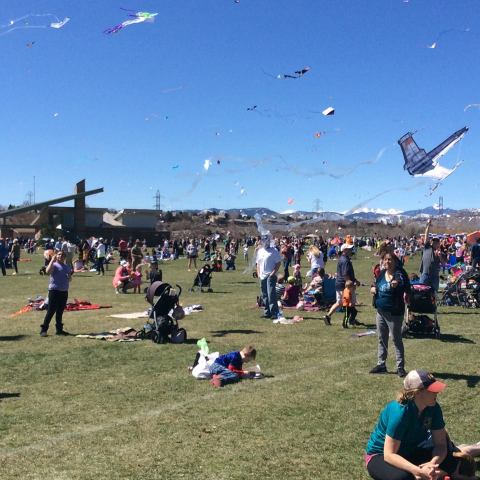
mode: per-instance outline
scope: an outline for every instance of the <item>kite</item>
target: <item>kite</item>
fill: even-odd
[[[424,149],[420,149],[413,138],[413,133],[409,132],[401,137],[398,141],[404,157],[404,168],[411,176],[420,176],[429,177],[437,180],[436,184],[431,188],[431,193],[438,187],[440,183],[453,173],[460,165],[462,162],[457,163],[452,169],[442,167],[439,163],[440,157],[444,155],[463,138],[468,130],[468,126],[463,128],[454,133],[428,153]]]
[[[30,48],[34,47],[32,46],[37,42],[33,41],[31,42],[30,42],[26,44],[26,47]]]
[[[276,79],[297,79],[302,77],[312,68],[310,67],[306,66],[296,71],[292,74],[283,74],[273,75],[269,73],[262,69],[262,70],[264,74]]]
[[[441,37],[452,32],[467,33],[470,31],[470,27],[465,29],[460,29],[462,30],[456,29],[450,29],[442,31],[439,33],[436,39],[431,45],[427,45],[427,48],[431,49],[435,49],[438,45],[438,43]]]
[[[322,131],[318,131],[314,133],[314,137],[316,138],[320,138],[321,136],[326,134],[326,132]]]
[[[205,171],[208,171],[210,167],[212,164],[212,163],[210,159],[206,159],[203,164],[203,167]]]
[[[303,67],[303,68],[294,72],[294,74],[281,74],[277,75],[278,80],[279,79],[287,79],[287,78],[291,79],[295,79],[303,77],[310,69],[310,67],[306,66],[308,67]]]
[[[290,206],[291,205],[296,201],[292,198],[288,198],[287,202]]]
[[[50,28],[61,29],[70,19],[68,16],[61,20],[53,14],[47,13],[43,14],[28,14],[18,18],[10,20],[7,25],[0,25],[0,36],[2,36],[18,29],[45,28]]]
[[[332,107],[327,107],[326,109],[322,111],[322,114],[325,116],[330,116],[334,115],[335,111],[336,110]]]
[[[69,17],[65,17],[64,20],[50,23],[50,27],[52,28],[59,29],[63,27],[64,25],[70,21],[70,19]]]
[[[121,8],[128,12],[135,12],[130,14],[129,15],[131,18],[113,27],[106,29],[103,33],[107,34],[118,33],[119,31],[127,26],[134,24],[146,22],[150,22],[150,23],[154,22],[155,18],[159,13],[141,12],[136,12],[132,10]]]
[[[174,165],[170,168],[174,169],[178,169],[179,168],[179,164],[175,164],[177,165]]]
[[[476,107],[474,108],[480,108],[480,104],[478,103],[474,104],[470,104],[466,106],[465,105],[464,112],[470,108]]]
[[[423,175],[438,179],[441,178],[446,169],[440,166],[438,162],[440,157],[444,155],[457,143],[462,139],[468,130],[468,126],[461,129],[454,133],[428,153],[424,149],[420,149],[413,138],[413,133],[409,132],[400,138],[398,142],[402,150],[404,158],[404,168],[411,176],[419,175]],[[449,175],[453,171],[448,171]]]
[[[248,107],[247,110],[248,111],[253,111],[257,109],[257,105],[253,105],[252,107]]]

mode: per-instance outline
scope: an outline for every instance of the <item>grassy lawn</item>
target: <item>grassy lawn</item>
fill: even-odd
[[[0,306],[0,381],[0,473],[4,479],[246,479],[367,479],[361,455],[381,407],[393,397],[402,384],[396,375],[369,376],[368,371],[376,362],[376,337],[352,338],[353,330],[342,330],[340,313],[332,318],[333,327],[326,327],[317,313],[304,312],[305,321],[295,325],[275,325],[259,318],[262,312],[254,306],[259,284],[250,275],[242,274],[243,263],[240,258],[237,271],[213,274],[213,293],[188,293],[195,274],[186,271],[186,260],[161,265],[166,281],[183,286],[182,305],[201,303],[205,311],[186,317],[180,324],[188,331],[188,343],[180,345],[157,345],[152,342],[112,343],[72,337],[38,336],[44,312],[30,312],[13,318],[9,315],[25,305],[27,298],[47,292],[48,279],[37,274],[43,258],[37,253],[30,262],[20,263],[21,275],[0,277],[2,300]],[[405,340],[407,369],[427,368],[449,384],[440,400],[451,436],[459,443],[480,441],[479,362],[479,321],[477,311],[442,307],[439,318],[443,336],[440,340],[426,338]],[[110,304],[112,309],[64,313],[65,330],[74,333],[98,332],[125,326],[141,328],[143,319],[130,320],[111,318],[110,314],[143,311],[147,305],[142,294],[115,295],[111,283],[114,267],[103,277],[88,273],[76,274],[70,287],[70,298],[87,299],[93,303]],[[186,372],[196,353],[196,339],[206,336],[212,349],[223,353],[252,343],[258,350],[258,362],[269,378],[246,381],[217,390],[206,381],[197,381]],[[369,286],[375,258],[369,252],[360,252],[354,262],[357,276]],[[359,288],[359,320],[371,325],[375,321],[368,287]],[[417,270],[418,258],[406,265],[409,272]],[[389,371],[395,371],[393,351],[388,360]],[[327,262],[327,271],[335,271],[336,261]],[[49,333],[55,332],[53,319]]]

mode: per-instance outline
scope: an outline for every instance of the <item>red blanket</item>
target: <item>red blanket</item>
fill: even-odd
[[[74,299],[74,302],[68,303],[67,304],[65,310],[66,311],[93,310],[103,308],[111,308],[111,305],[107,305],[93,304],[86,300],[82,300]]]

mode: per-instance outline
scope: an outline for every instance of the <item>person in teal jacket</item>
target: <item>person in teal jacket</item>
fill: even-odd
[[[397,400],[389,402],[380,414],[379,418],[367,444],[365,458],[368,473],[375,480],[437,480],[448,474],[454,478],[459,461],[447,447],[447,435],[441,407],[437,402],[437,396],[447,385],[435,379],[430,373],[423,370],[411,370],[404,379],[404,387]]]

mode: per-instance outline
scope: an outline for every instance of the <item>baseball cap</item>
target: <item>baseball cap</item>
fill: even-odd
[[[341,252],[342,252],[347,249],[352,249],[353,247],[353,245],[348,243],[343,243],[345,244],[342,244],[341,248]]]
[[[411,370],[407,375],[404,380],[404,387],[406,390],[421,389],[425,389],[433,393],[438,393],[442,391],[446,388],[446,384],[435,379],[433,375],[423,370]]]
[[[120,263],[121,266],[123,266],[127,265],[128,262],[125,260],[121,260]]]

